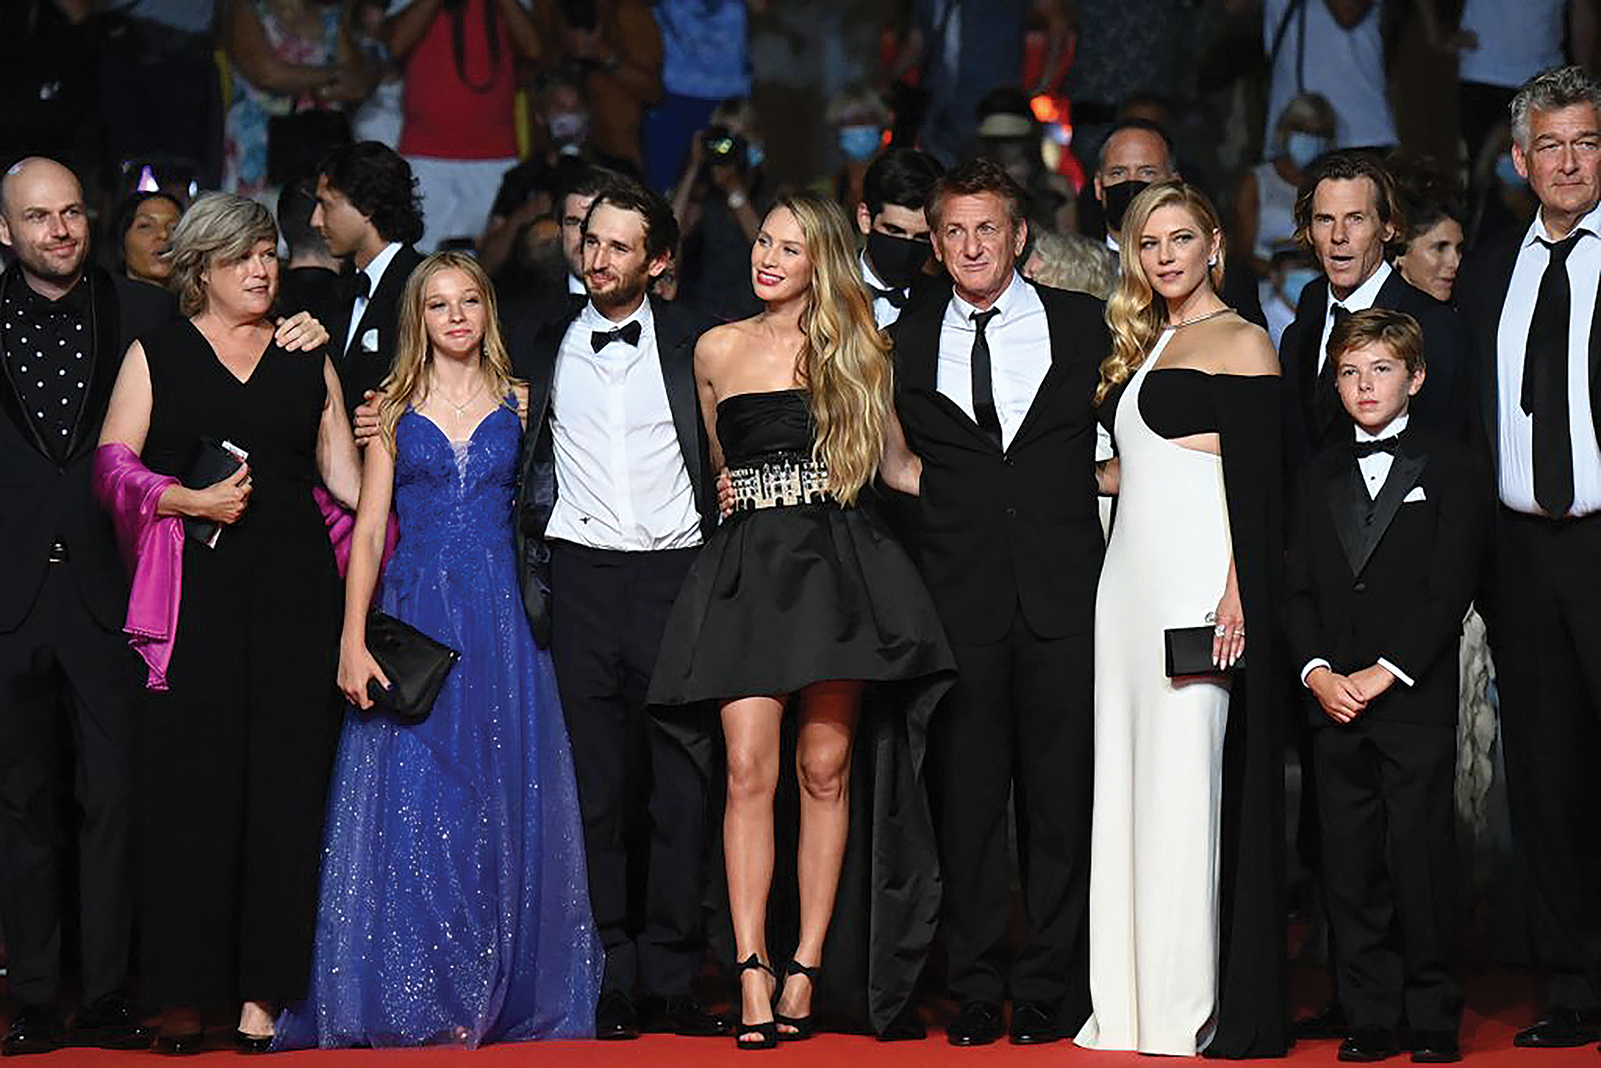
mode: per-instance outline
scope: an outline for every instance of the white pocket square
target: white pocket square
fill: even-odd
[[[377,328],[369,328],[361,335],[360,342],[361,349],[366,352],[376,352],[378,349],[378,332]]]
[[[1421,502],[1427,500],[1424,489],[1421,485],[1413,488],[1403,499],[1403,503]]]

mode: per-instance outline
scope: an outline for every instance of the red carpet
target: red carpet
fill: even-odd
[[[1092,1068],[1150,1067],[1154,1060],[1134,1055],[1086,1052],[1064,1042],[1028,1049],[1001,1044],[963,1051],[948,1046],[937,1028],[950,1008],[942,1006],[928,1041],[881,1044],[867,1037],[824,1035],[803,1044],[788,1045],[755,1059],[737,1052],[731,1039],[699,1040],[653,1035],[631,1043],[568,1042],[494,1046],[471,1052],[455,1049],[311,1052],[274,1055],[261,1062],[261,1068],[367,1068],[391,1065],[437,1068],[627,1068],[758,1068],[769,1065],[825,1065],[831,1068],[866,1065],[876,1068],[962,1068],[1005,1065]],[[1521,972],[1495,971],[1469,977],[1469,1004],[1462,1035],[1466,1063],[1491,1068],[1568,1068],[1601,1068],[1601,1057],[1593,1046],[1561,1051],[1517,1050],[1510,1045],[1514,1030],[1533,1019],[1533,985]],[[13,1063],[31,1068],[153,1068],[162,1064],[243,1065],[245,1059],[228,1049],[175,1063],[150,1054],[68,1050]],[[1336,1042],[1301,1043],[1282,1065],[1335,1065]],[[1404,1055],[1385,1063],[1401,1066],[1410,1063]]]

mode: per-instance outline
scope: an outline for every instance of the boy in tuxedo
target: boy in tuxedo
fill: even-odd
[[[1376,1061],[1394,1054],[1402,1021],[1409,1027],[1413,1062],[1440,1063],[1461,1059],[1457,1037],[1463,997],[1451,970],[1455,920],[1453,792],[1460,628],[1471,598],[1490,515],[1489,491],[1466,446],[1424,427],[1409,427],[1408,406],[1425,381],[1422,331],[1406,313],[1374,308],[1353,314],[1334,327],[1328,346],[1339,397],[1354,426],[1304,468],[1290,543],[1285,626],[1307,696],[1336,971],[1351,1029],[1338,1054],[1340,1061]]]

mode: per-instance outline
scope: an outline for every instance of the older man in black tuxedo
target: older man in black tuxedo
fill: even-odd
[[[1515,840],[1532,873],[1534,947],[1549,977],[1544,1017],[1514,1038],[1519,1047],[1564,1047],[1596,1041],[1601,1025],[1601,844],[1597,821],[1597,768],[1601,766],[1601,490],[1601,121],[1601,85],[1580,67],[1540,73],[1521,88],[1512,103],[1513,161],[1541,203],[1530,227],[1476,252],[1458,288],[1472,343],[1471,427],[1494,473],[1500,506],[1493,547],[1493,574],[1483,607],[1497,669],[1508,801]]]

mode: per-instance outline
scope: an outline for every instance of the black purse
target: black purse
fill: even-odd
[[[389,681],[391,686],[386,690],[373,679],[368,681],[368,695],[376,708],[409,725],[420,723],[426,719],[451,669],[460,657],[459,652],[429,637],[408,624],[385,613],[375,610],[367,616],[366,641],[369,652]]]
[[[1212,624],[1192,627],[1164,629],[1165,673],[1170,678],[1226,675],[1245,667],[1244,653],[1231,667],[1218,668],[1211,658],[1216,629]]]

